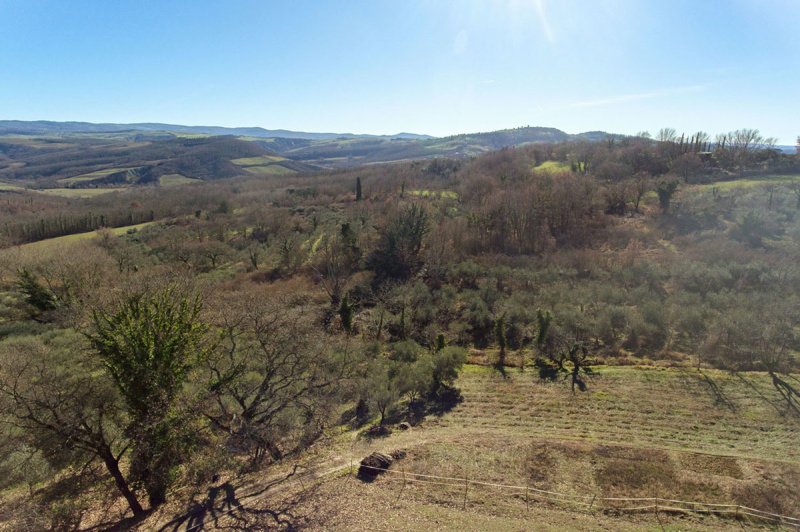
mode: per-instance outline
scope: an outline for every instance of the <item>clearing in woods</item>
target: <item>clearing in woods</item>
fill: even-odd
[[[97,237],[98,233],[96,230],[87,232],[72,234],[33,242],[7,248],[9,250],[42,251],[70,244],[88,239]],[[118,236],[131,232],[137,231],[156,222],[146,222],[138,224],[107,229]],[[6,250],[0,250],[1,252]]]
[[[390,530],[416,528],[482,530],[562,529],[604,528],[618,530],[657,529],[662,525],[695,529],[742,529],[735,519],[712,516],[604,512],[599,502],[590,511],[567,502],[555,502],[523,493],[470,484],[464,508],[464,483],[455,486],[403,481],[402,471],[534,488],[572,495],[607,497],[659,497],[710,503],[732,503],[800,517],[800,448],[800,419],[787,413],[767,375],[752,373],[739,377],[722,371],[655,367],[600,367],[587,392],[572,394],[566,382],[542,383],[534,371],[510,370],[508,380],[489,367],[467,365],[457,381],[464,400],[443,415],[429,415],[418,425],[383,438],[368,439],[352,431],[334,437],[335,443],[300,459],[308,466],[352,459],[356,462],[373,451],[405,450],[408,455],[391,466],[398,473],[384,475],[367,485],[343,473],[300,487],[284,489],[242,505],[248,509],[220,519],[217,525],[274,526],[272,512],[311,529]],[[253,493],[264,480],[254,476],[247,481]],[[160,523],[171,514],[160,512]],[[767,526],[755,520],[749,526]]]

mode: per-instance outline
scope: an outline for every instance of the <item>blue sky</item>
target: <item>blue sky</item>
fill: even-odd
[[[800,133],[800,0],[402,0],[334,1],[77,0],[0,0],[0,119],[36,119],[117,122],[157,121],[193,125],[257,126],[298,130],[373,133],[415,132],[442,135],[530,125],[553,126],[571,133],[597,129],[627,134],[669,126],[688,133],[704,129],[712,134],[750,126],[791,145]]]

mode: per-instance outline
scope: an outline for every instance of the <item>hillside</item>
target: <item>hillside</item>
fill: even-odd
[[[565,386],[542,384],[533,375],[514,373],[506,380],[487,367],[467,366],[457,384],[463,392],[463,402],[442,417],[431,416],[415,428],[370,442],[360,439],[342,453],[358,461],[373,450],[405,450],[408,455],[393,466],[394,472],[369,485],[346,478],[330,480],[298,501],[292,512],[296,520],[308,515],[313,528],[341,527],[354,530],[366,525],[364,513],[381,516],[369,522],[389,528],[395,523],[414,522],[469,529],[519,530],[543,522],[553,529],[606,527],[632,530],[662,525],[696,529],[738,529],[737,522],[713,517],[647,512],[618,512],[607,509],[626,505],[622,502],[596,502],[591,510],[568,499],[531,494],[526,506],[524,490],[499,489],[476,484],[470,485],[464,507],[464,488],[409,481],[404,490],[402,472],[473,480],[480,482],[529,487],[580,497],[641,497],[658,497],[706,503],[729,503],[781,512],[791,516],[800,516],[800,497],[791,487],[800,482],[800,462],[791,442],[800,437],[798,420],[779,416],[769,401],[777,399],[765,375],[753,375],[742,381],[720,372],[657,368],[613,367],[599,369],[590,394],[574,396]],[[276,496],[258,504],[255,508],[281,508]],[[717,392],[724,394],[731,404],[719,404]],[[751,385],[764,394],[764,400],[753,396]],[[747,518],[752,527],[770,523]],[[384,513],[377,509],[388,501],[389,509]]]
[[[472,530],[521,530],[545,522],[550,529],[603,528],[629,531],[661,526],[698,530],[728,530],[769,525],[770,521],[744,516],[744,523],[718,516],[647,511],[621,512],[614,508],[647,505],[628,501],[602,501],[612,497],[657,497],[702,503],[734,504],[800,516],[800,498],[793,488],[800,480],[800,458],[793,444],[800,435],[798,418],[780,416],[771,402],[778,400],[765,374],[754,374],[741,379],[719,371],[655,367],[600,367],[588,394],[575,395],[559,383],[541,383],[532,372],[513,372],[507,380],[486,366],[467,366],[457,381],[464,399],[451,411],[429,416],[406,431],[396,430],[390,437],[370,439],[354,430],[338,436],[334,441],[292,461],[301,465],[298,475],[314,471],[334,472],[313,480],[283,482],[278,471],[268,477],[251,475],[229,481],[241,509],[232,511],[221,500],[215,510],[193,511],[190,500],[164,508],[139,526],[139,530],[157,529],[168,524],[263,527],[358,530],[418,527]],[[375,450],[388,453],[401,449],[407,454],[372,484],[351,477],[351,466]],[[559,493],[563,496],[486,486],[480,483],[522,486]],[[186,494],[189,499],[200,500],[213,488],[208,484]],[[465,493],[463,484],[446,478],[474,480]],[[586,507],[593,496],[597,497],[591,509]]]
[[[800,516],[796,485],[800,479],[800,373],[800,170],[797,159],[757,147],[745,152],[720,145],[702,159],[696,142],[655,143],[628,138],[613,142],[533,143],[472,158],[364,166],[349,170],[264,176],[274,164],[288,164],[278,151],[230,136],[120,144],[120,139],[73,139],[87,150],[175,149],[161,163],[177,164],[190,150],[211,151],[251,177],[234,180],[212,179],[183,187],[179,173],[160,176],[162,187],[130,187],[89,198],[64,198],[7,185],[0,214],[0,432],[0,524],[15,529],[122,527],[138,522],[143,530],[222,526],[330,529],[463,528],[526,529],[544,522],[556,528],[724,528],[766,525],[776,515]],[[348,467],[373,450],[402,451],[391,472],[367,485],[346,477]],[[21,141],[13,147],[39,156],[77,149],[67,142]],[[503,132],[514,140],[530,139],[534,131]],[[98,170],[68,183],[106,178]],[[307,471],[330,472],[313,480]],[[720,507],[729,514],[702,515]]]
[[[472,157],[498,149],[535,143],[552,143],[573,140],[599,141],[607,137],[606,133],[598,132],[570,135],[556,128],[533,127],[524,127],[490,132],[465,134],[439,138],[417,139],[381,138],[341,138],[315,141],[277,138],[265,140],[263,145],[274,149],[287,157],[323,167],[336,168],[408,160],[438,158],[461,158]]]
[[[78,122],[38,122],[0,121],[0,142],[10,145],[5,147],[6,155],[17,154],[16,161],[27,162],[25,156],[38,151],[32,148],[25,152],[24,147],[51,148],[65,144],[90,145],[94,143],[111,146],[115,142],[120,149],[128,145],[146,142],[154,143],[165,142],[169,145],[176,145],[176,137],[235,136],[244,141],[249,141],[293,161],[312,166],[284,165],[292,171],[313,171],[315,167],[332,168],[352,167],[364,164],[445,157],[471,157],[494,150],[531,143],[558,142],[569,140],[599,141],[609,135],[603,132],[593,132],[571,135],[555,128],[537,127],[526,127],[479,133],[463,134],[440,138],[409,133],[393,135],[367,135],[297,132],[285,130],[267,130],[260,128],[232,128],[159,124],[94,124]],[[9,174],[11,178],[35,174],[35,171]],[[218,177],[230,177],[229,168]],[[210,166],[205,173],[210,174],[217,170]],[[0,169],[0,180],[9,177],[8,172],[5,177]],[[0,145],[0,163],[4,148]]]
[[[160,123],[142,123],[124,124],[76,122],[33,121],[0,120],[0,135],[37,135],[44,136],[82,133],[86,134],[131,132],[135,131],[148,132],[169,132],[200,135],[218,136],[222,135],[247,136],[265,138],[285,138],[318,140],[342,138],[367,138],[378,137],[412,139],[421,139],[432,138],[431,136],[411,133],[399,133],[395,135],[378,135],[343,133],[324,133],[292,131],[284,129],[269,130],[259,127],[190,126]]]
[[[0,180],[26,182],[48,188],[60,186],[78,188],[140,184],[157,184],[162,176],[180,176],[184,178],[206,180],[223,179],[253,173],[254,169],[265,169],[275,173],[291,173],[315,169],[301,162],[289,161],[262,146],[233,137],[167,138],[150,140],[93,137],[67,137],[58,139],[51,137],[1,137],[0,142]],[[245,164],[234,163],[245,160]],[[254,161],[259,164],[246,164]]]

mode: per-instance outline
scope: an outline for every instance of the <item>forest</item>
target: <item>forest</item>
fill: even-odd
[[[70,529],[85,526],[102,490],[121,516],[140,520],[191,485],[207,483],[226,472],[265,472],[345,433],[375,439],[450,411],[463,400],[458,378],[465,367],[484,366],[503,379],[523,379],[584,394],[601,385],[603,372],[612,367],[678,368],[765,375],[771,386],[754,390],[786,419],[800,419],[800,156],[783,153],[756,130],[743,129],[713,137],[703,132],[681,135],[666,127],[657,133],[525,144],[471,157],[426,159],[284,175],[235,177],[166,188],[138,187],[85,199],[56,197],[23,190],[0,190],[0,506],[0,521],[13,527]],[[773,510],[788,512],[800,507],[796,498]]]

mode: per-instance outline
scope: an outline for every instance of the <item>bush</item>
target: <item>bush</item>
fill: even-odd
[[[454,346],[448,346],[433,354],[433,392],[442,386],[451,386],[457,377],[467,358],[466,350],[460,347]]]

